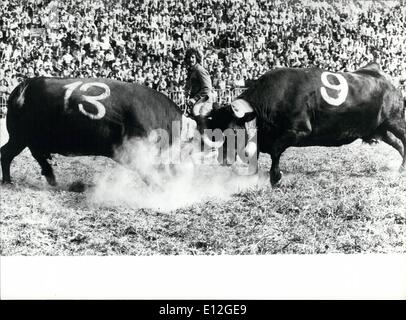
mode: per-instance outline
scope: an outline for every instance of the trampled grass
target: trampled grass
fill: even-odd
[[[57,188],[49,187],[42,176],[38,165],[27,150],[18,156],[12,164],[13,186],[0,186],[0,206],[1,212],[0,227],[1,255],[176,255],[180,254],[197,255],[231,254],[235,255],[295,253],[302,254],[335,253],[406,253],[406,174],[400,175],[397,171],[402,159],[395,150],[381,142],[371,146],[357,141],[352,144],[337,148],[289,148],[282,157],[281,168],[284,173],[280,187],[272,189],[266,176],[271,164],[269,156],[261,154],[260,163],[263,178],[257,183],[250,182],[223,195],[229,185],[221,188],[215,184],[225,182],[215,178],[216,170],[211,167],[201,169],[209,178],[213,192],[170,210],[162,210],[149,206],[137,206],[137,200],[149,195],[138,194],[137,187],[131,186],[133,201],[122,201],[125,197],[117,197],[118,201],[96,201],[94,197],[95,187],[99,178],[109,172],[113,174],[120,166],[110,159],[99,157],[64,157],[56,155],[53,161],[55,173],[59,184]],[[79,180],[89,187],[82,193],[69,191],[71,183]],[[171,194],[184,193],[185,197],[191,194],[190,184],[185,184],[184,189],[179,188]],[[108,195],[109,190],[104,190],[104,196]],[[135,186],[139,183],[134,175]],[[4,133],[1,138],[3,145]]]

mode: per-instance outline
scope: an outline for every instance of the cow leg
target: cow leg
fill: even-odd
[[[395,122],[389,124],[389,131],[393,133],[398,139],[400,139],[403,145],[403,160],[400,168],[399,169],[400,172],[403,172],[406,168],[406,122],[402,119],[400,119]]]
[[[272,163],[270,171],[270,181],[272,186],[275,187],[278,183],[280,180],[282,176],[282,174],[279,167],[280,158],[282,154],[291,144],[288,143],[288,140],[292,140],[286,136],[286,137],[279,139],[278,140],[274,142],[273,147],[272,145],[270,156],[271,154]]]
[[[270,182],[273,187],[275,187],[280,180],[282,176],[279,166],[280,157],[282,153],[280,152],[273,152],[275,151],[271,152],[272,165],[270,171]]]
[[[404,149],[401,143],[399,143],[399,140],[395,139],[390,132],[386,131],[382,134],[381,135],[382,141],[383,141],[397,150],[403,158],[403,155]]]
[[[53,186],[57,185],[53,170],[51,166],[48,162],[46,157],[47,156],[42,153],[34,149],[30,148],[32,155],[39,164],[41,168],[41,174],[44,175],[49,185]]]
[[[19,140],[9,138],[11,139],[0,149],[1,157],[1,161],[2,173],[3,177],[2,179],[2,183],[11,183],[10,171],[10,167],[11,163],[16,156],[21,153],[21,151],[27,146],[17,141]]]
[[[308,121],[302,126],[306,130],[289,130],[282,136],[274,142],[271,151],[272,165],[270,171],[270,181],[272,186],[276,186],[282,176],[282,174],[279,168],[279,164],[280,158],[283,152],[290,146],[294,146],[302,139],[309,135],[311,131],[311,127]]]

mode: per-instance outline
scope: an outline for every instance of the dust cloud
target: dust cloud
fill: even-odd
[[[258,175],[248,176],[240,176],[234,173],[231,167],[220,166],[216,159],[216,153],[207,154],[200,151],[196,144],[189,143],[184,146],[172,146],[164,151],[149,139],[132,139],[124,144],[117,152],[117,157],[124,165],[119,165],[95,178],[95,186],[90,195],[90,201],[98,205],[115,206],[125,206],[133,208],[147,208],[164,211],[169,211],[188,206],[210,199],[218,199],[225,200],[230,199],[233,194],[251,188],[256,188],[259,183]]]

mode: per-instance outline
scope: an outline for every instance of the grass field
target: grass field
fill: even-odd
[[[397,171],[402,159],[396,151],[382,142],[371,146],[358,142],[338,148],[289,148],[281,158],[281,168],[284,174],[281,186],[272,190],[267,175],[271,162],[268,155],[260,155],[261,177],[234,177],[228,168],[202,167],[193,173],[189,167],[188,175],[174,184],[168,183],[162,192],[145,189],[135,173],[121,167],[110,159],[99,157],[64,157],[55,155],[53,162],[58,188],[49,187],[40,173],[39,167],[27,149],[14,160],[12,167],[13,186],[0,185],[0,227],[1,255],[170,255],[267,254],[290,253],[308,254],[325,253],[406,253],[406,174],[400,175]],[[69,191],[71,184],[79,181],[89,187],[82,193]],[[1,145],[7,138],[3,121],[1,121]]]

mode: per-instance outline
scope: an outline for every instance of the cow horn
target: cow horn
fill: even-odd
[[[209,148],[213,148],[217,149],[221,147],[224,143],[224,139],[221,141],[217,141],[215,142],[213,141],[204,133],[202,137],[202,139],[205,145],[209,147]]]
[[[231,102],[231,107],[233,111],[235,116],[238,118],[242,118],[247,113],[253,112],[254,111],[251,105],[245,100],[241,98],[240,98]]]

